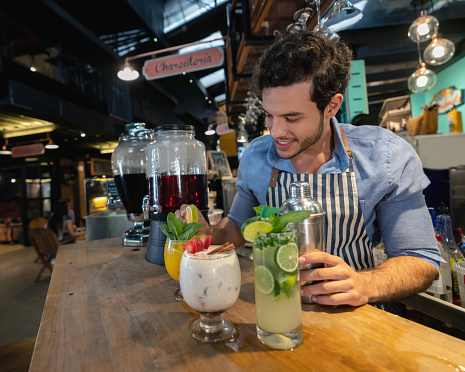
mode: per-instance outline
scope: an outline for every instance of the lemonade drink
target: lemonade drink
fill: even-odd
[[[180,264],[183,252],[183,245],[186,241],[174,240],[166,239],[164,252],[164,256],[165,266],[168,273],[173,279],[179,282],[179,278]]]
[[[184,240],[172,240],[167,237],[165,244],[164,252],[164,256],[165,266],[168,273],[173,279],[179,282],[180,265],[183,252],[183,246],[186,241]],[[205,241],[206,235],[197,235],[196,237],[200,238],[203,244]]]
[[[299,346],[303,339],[299,274],[298,261],[298,250],[295,231],[289,232],[261,234],[254,240],[253,247],[256,309],[258,338],[265,344],[276,349],[290,349]]]

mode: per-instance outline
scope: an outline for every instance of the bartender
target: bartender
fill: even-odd
[[[439,263],[442,259],[437,248],[432,224],[422,192],[430,183],[423,171],[421,162],[410,144],[384,128],[373,126],[355,126],[337,123],[335,116],[341,105],[350,77],[352,53],[348,46],[340,40],[330,40],[314,32],[304,31],[279,36],[263,54],[252,79],[252,92],[261,98],[269,135],[259,137],[249,144],[243,154],[238,171],[237,193],[228,217],[215,226],[208,226],[199,213],[199,223],[205,224],[201,231],[213,236],[212,242],[219,244],[229,241],[239,246],[244,244],[240,228],[245,220],[255,215],[253,207],[260,205],[280,207],[288,197],[290,184],[295,181],[309,181],[312,190],[316,190],[326,212],[326,252],[307,253],[299,258],[299,264],[324,263],[324,267],[301,272],[301,281],[318,281],[302,288],[301,295],[311,296],[314,302],[326,305],[338,305],[389,304],[427,289],[438,274]],[[374,266],[373,247],[379,244],[382,238],[388,259],[378,267]],[[184,217],[185,205],[177,213],[178,217]]]

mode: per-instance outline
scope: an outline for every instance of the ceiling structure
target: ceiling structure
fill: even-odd
[[[61,123],[54,122],[53,139],[67,146],[95,147],[116,140],[123,129],[131,110],[125,106],[125,94],[120,96],[109,109],[89,97],[103,95],[91,83],[97,73],[93,66],[106,66],[107,73],[114,75],[123,66],[124,58],[194,42],[214,35],[227,36],[225,66],[149,81],[140,76],[135,82],[122,82],[112,91],[131,89],[135,120],[147,113],[151,126],[174,121],[195,125],[198,138],[205,140],[204,132],[210,122],[215,121],[217,111],[222,108],[227,111],[231,127],[237,125],[239,115],[244,112],[250,75],[262,51],[272,40],[275,33],[285,33],[296,11],[308,5],[304,0],[248,0],[216,1],[176,0],[116,0],[98,7],[92,1],[42,0],[31,2],[19,0],[0,5],[0,22],[9,29],[20,30],[27,41],[14,46],[4,45],[14,51],[18,63],[27,64],[31,61],[23,56],[35,56],[36,60],[45,55],[51,74],[66,57],[68,63],[78,66],[75,73],[88,78],[91,91],[81,85],[81,93],[60,92],[72,102],[78,102]],[[421,8],[438,18],[442,36],[453,41],[456,46],[455,58],[445,65],[433,68],[435,73],[462,57],[465,50],[465,1],[432,0],[428,1],[396,0],[353,0],[353,4],[363,9],[364,17],[349,28],[339,32],[340,37],[351,45],[357,58],[365,61],[367,89],[370,114],[375,122],[385,99],[409,94],[406,80],[418,67],[417,46],[407,37],[408,27],[419,15]],[[22,130],[24,125],[22,115],[30,118],[32,122],[48,122],[46,114],[37,117],[29,110],[0,101],[0,128],[10,133],[12,129]],[[26,81],[36,80],[39,86],[57,85],[56,92],[60,89],[59,82],[48,82],[33,72],[20,73]],[[91,109],[105,117],[99,125],[86,110]],[[259,134],[260,126],[250,125],[245,127],[253,137]],[[322,0],[322,16],[331,7],[333,0]],[[140,73],[145,58],[130,61]],[[316,23],[316,14],[309,19],[307,28],[312,29]],[[38,91],[35,95],[38,101],[47,102],[45,96]],[[209,84],[207,76],[216,72],[218,78],[210,77]],[[4,36],[3,41],[13,42]],[[423,52],[427,44],[421,46]],[[152,106],[152,112],[146,112]]]

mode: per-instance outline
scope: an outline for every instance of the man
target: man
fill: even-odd
[[[389,303],[402,299],[427,288],[437,275],[441,258],[437,248],[431,220],[421,191],[430,183],[423,172],[421,163],[412,147],[401,138],[382,128],[374,126],[359,127],[337,123],[334,117],[339,109],[349,80],[352,55],[350,49],[340,40],[329,40],[311,31],[280,36],[264,53],[253,77],[253,91],[261,98],[267,126],[271,135],[259,137],[248,145],[241,160],[237,182],[237,193],[229,215],[216,226],[203,228],[202,232],[213,235],[213,243],[233,242],[237,246],[244,244],[239,228],[245,220],[256,214],[251,207],[261,205],[281,206],[288,196],[290,182],[301,180],[308,181],[314,191],[312,196],[320,202],[327,214],[326,226],[327,230],[326,252],[313,252],[299,257],[300,264],[324,263],[325,267],[301,272],[301,281],[319,281],[315,284],[302,287],[301,295],[311,295],[314,302],[329,305],[347,304],[357,306],[369,303],[378,304]],[[380,242],[382,237],[388,260],[375,269],[371,249]],[[183,217],[185,205],[176,214]]]

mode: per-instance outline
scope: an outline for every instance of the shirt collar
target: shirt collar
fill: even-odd
[[[319,168],[318,173],[343,173],[349,166],[349,157],[346,152],[342,141],[340,129],[340,125],[335,118],[332,118],[330,122],[333,130],[335,147],[334,147],[332,159],[331,159]],[[271,144],[267,154],[267,162],[280,170],[292,173],[296,173],[294,168],[290,159],[279,158],[274,141],[271,138]]]

